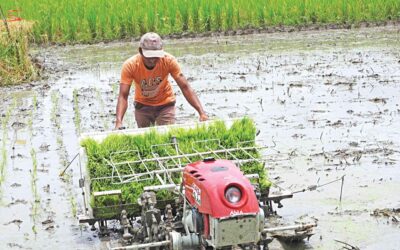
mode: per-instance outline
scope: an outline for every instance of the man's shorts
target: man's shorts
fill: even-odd
[[[147,127],[157,125],[166,125],[175,123],[175,101],[164,105],[158,106],[149,106],[136,102],[134,103],[135,109],[135,119],[139,128]]]

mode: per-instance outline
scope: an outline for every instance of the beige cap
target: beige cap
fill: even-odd
[[[163,47],[162,40],[160,36],[156,33],[152,32],[150,32],[143,35],[140,40],[140,47],[142,50],[143,56],[151,58],[152,57],[163,57],[165,54],[162,47]]]

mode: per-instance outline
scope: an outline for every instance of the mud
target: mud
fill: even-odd
[[[270,177],[280,187],[294,191],[305,190],[312,186],[320,186],[316,191],[297,192],[292,199],[283,201],[278,213],[289,222],[306,215],[316,219],[319,227],[309,241],[290,245],[274,240],[270,249],[342,249],[348,245],[362,249],[400,249],[398,217],[400,181],[399,169],[400,149],[399,145],[400,117],[400,30],[397,26],[355,29],[252,34],[239,36],[217,36],[166,40],[166,50],[176,56],[211,118],[227,119],[246,115],[254,118],[260,131],[257,139],[268,147],[265,153]],[[46,80],[16,87],[1,88],[0,170],[3,166],[1,188],[0,249],[46,249],[55,248],[78,249],[103,249],[106,243],[87,226],[79,226],[76,217],[82,209],[81,191],[78,187],[79,164],[74,161],[61,179],[59,175],[79,151],[78,139],[79,133],[113,129],[119,76],[122,62],[137,51],[137,43],[122,42],[105,44],[39,48],[34,53],[39,55],[44,67],[51,73]],[[197,116],[174,84],[177,94],[178,123],[197,121]],[[123,125],[135,128],[131,102]],[[345,176],[341,198],[341,181],[325,184]]]

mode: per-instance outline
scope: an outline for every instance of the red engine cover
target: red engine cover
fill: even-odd
[[[254,214],[259,212],[259,204],[254,192],[254,189],[250,182],[233,162],[226,160],[206,160],[189,164],[185,167],[183,177],[183,182],[185,186],[185,196],[192,205],[198,208],[199,212],[204,214],[208,214],[215,218],[221,218],[239,214]],[[240,200],[234,204],[230,203],[225,197],[225,192],[230,186],[234,186],[240,189],[242,195]]]

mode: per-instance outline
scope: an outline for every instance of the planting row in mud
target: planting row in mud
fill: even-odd
[[[160,185],[160,181],[155,178],[146,179],[144,174],[142,180],[122,184],[116,175],[122,176],[131,174],[133,169],[135,173],[143,173],[160,168],[159,161],[149,161],[145,163],[133,164],[144,159],[159,158],[184,154],[192,154],[188,157],[183,157],[176,161],[170,160],[162,162],[165,168],[176,168],[178,164],[184,166],[189,163],[201,160],[206,157],[211,157],[229,159],[256,159],[256,161],[244,162],[239,165],[244,174],[259,174],[260,190],[266,190],[270,185],[265,171],[265,167],[261,160],[261,153],[255,149],[245,152],[240,150],[234,151],[230,154],[220,152],[218,153],[196,154],[196,152],[205,152],[216,151],[222,148],[228,149],[240,147],[250,147],[255,146],[255,139],[256,129],[253,121],[247,117],[242,119],[234,121],[229,129],[223,121],[215,121],[207,125],[199,125],[194,128],[173,128],[164,133],[160,133],[155,129],[140,135],[110,135],[100,143],[90,138],[82,141],[81,145],[85,148],[88,162],[87,167],[91,181],[91,193],[109,190],[121,190],[124,203],[136,203],[145,186]],[[103,196],[96,200],[92,199],[92,207],[99,207],[118,204],[117,197]],[[159,200],[168,200],[174,197],[170,191],[159,191],[157,195]],[[171,177],[175,183],[180,183],[181,173],[172,173]],[[171,143],[171,138],[176,138],[176,144]],[[113,168],[111,163],[115,163],[119,168]],[[124,162],[130,162],[131,164],[118,164]],[[103,178],[113,176],[115,178]]]

